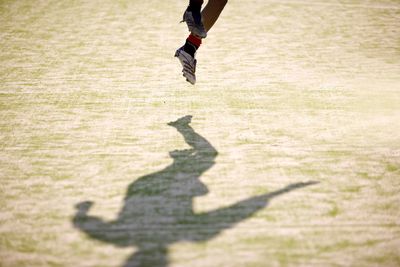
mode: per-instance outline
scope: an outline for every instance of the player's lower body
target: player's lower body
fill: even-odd
[[[203,10],[201,10],[204,0],[190,0],[189,7],[184,11],[183,20],[187,24],[190,35],[186,40],[185,44],[176,51],[175,55],[180,61],[183,68],[182,72],[187,81],[194,85],[196,81],[195,71],[197,62],[195,58],[195,55],[202,42],[202,39],[206,38],[208,32],[213,26],[217,20],[225,6],[228,0],[209,0]]]

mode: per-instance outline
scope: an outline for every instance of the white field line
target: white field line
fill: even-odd
[[[385,9],[400,10],[400,4],[399,6],[387,5],[368,5],[352,4],[336,3],[316,2],[296,1],[283,1],[271,0],[268,2],[278,4],[289,4],[306,5],[333,7],[340,7],[353,8],[374,9]]]

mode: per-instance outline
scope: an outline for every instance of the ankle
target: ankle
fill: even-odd
[[[190,34],[188,38],[186,40],[183,50],[189,54],[190,54],[193,58],[197,50],[200,46],[202,42],[201,38],[198,37],[192,34]]]

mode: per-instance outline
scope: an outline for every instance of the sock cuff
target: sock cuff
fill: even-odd
[[[187,41],[191,43],[196,46],[197,49],[201,44],[202,42],[202,39],[192,34],[191,33],[187,39]]]

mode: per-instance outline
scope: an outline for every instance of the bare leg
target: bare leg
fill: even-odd
[[[207,32],[210,30],[217,20],[225,6],[228,0],[209,0],[207,4],[202,11],[202,15],[204,27]]]

